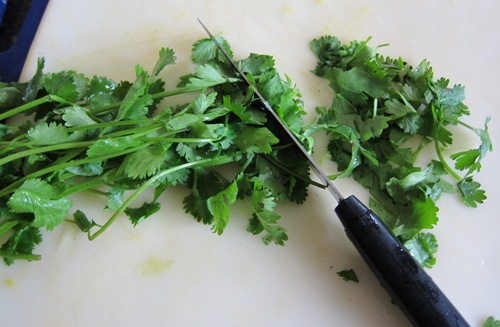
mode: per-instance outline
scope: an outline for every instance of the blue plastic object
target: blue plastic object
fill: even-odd
[[[18,81],[24,66],[26,58],[49,0],[32,0],[31,6],[28,10],[21,28],[14,44],[8,49],[0,53],[0,81],[5,82],[13,82]],[[8,4],[6,0],[0,0],[0,22],[6,23],[5,10]]]
[[[0,24],[1,24],[3,16],[7,2],[7,0],[0,0]]]

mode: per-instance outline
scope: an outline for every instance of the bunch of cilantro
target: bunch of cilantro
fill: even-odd
[[[475,207],[486,199],[485,193],[472,176],[481,170],[481,161],[493,147],[487,129],[488,118],[482,128],[475,128],[463,121],[462,117],[470,114],[468,108],[464,103],[464,87],[460,85],[451,86],[446,78],[435,79],[429,61],[423,60],[415,69],[400,58],[384,57],[367,44],[370,39],[343,44],[335,36],[324,36],[310,42],[310,47],[319,60],[313,73],[328,81],[335,94],[330,108],[317,108],[319,118],[316,125],[310,129],[309,134],[325,129],[329,137],[328,152],[341,171],[330,178],[352,177],[370,191],[370,206],[412,253],[422,266],[429,267],[434,266],[437,243],[434,235],[423,230],[431,229],[438,221],[436,202],[444,192],[457,193],[467,206]],[[455,153],[447,160],[444,155],[454,142],[450,126],[463,127],[477,136],[481,144],[476,148]],[[430,144],[434,146],[436,156],[425,161],[420,151]]]
[[[254,234],[264,234],[263,241],[282,245],[287,238],[286,230],[277,223],[281,216],[274,209],[279,201],[303,202],[307,195],[309,168],[307,160],[296,156],[294,148],[265,114],[251,89],[236,76],[230,65],[210,39],[201,39],[192,46],[192,61],[196,66],[194,71],[182,77],[176,88],[166,90],[160,75],[165,67],[174,64],[176,59],[172,49],[161,49],[157,63],[150,72],[137,65],[135,81],[117,83],[105,77],[87,77],[75,71],[43,73],[44,60],[40,58],[35,76],[25,83],[0,83],[0,255],[8,265],[17,260],[39,260],[40,256],[33,251],[42,240],[42,230],[51,231],[65,221],[76,224],[91,240],[100,235],[122,214],[127,215],[134,226],[160,210],[159,198],[169,187],[183,187],[191,190],[184,200],[185,211],[220,235],[230,220],[230,208],[238,199],[249,198],[251,203],[248,231]],[[302,117],[305,113],[299,92],[290,81],[279,76],[271,56],[252,54],[237,63],[257,88],[270,102],[285,123],[308,147],[307,138],[303,134]],[[90,191],[105,197],[106,209],[112,215],[106,220],[89,217],[80,209],[72,210],[72,195]],[[162,99],[185,93],[192,93],[192,101],[174,106],[162,106]],[[140,205],[135,200],[148,189],[151,195],[150,200]],[[223,38],[218,40],[232,56],[231,48]],[[24,115],[30,117],[19,125],[14,122]],[[237,171],[233,176],[228,177],[227,171]]]

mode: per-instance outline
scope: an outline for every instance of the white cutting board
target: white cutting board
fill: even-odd
[[[335,204],[327,192],[311,189],[308,201],[303,206],[285,205],[279,209],[290,239],[284,247],[263,245],[260,238],[246,232],[245,203],[235,207],[226,233],[218,236],[183,212],[181,201],[187,191],[177,188],[163,197],[161,212],[133,228],[126,218],[119,219],[105,234],[91,242],[68,223],[45,235],[44,243],[35,250],[43,255],[42,262],[22,263],[0,267],[0,325],[5,326],[94,326],[409,326],[408,322],[378,283],[347,239],[333,212]],[[200,18],[215,33],[221,33],[230,42],[237,58],[244,58],[251,52],[273,54],[281,72],[289,74],[302,92],[307,109],[311,114],[316,105],[330,105],[331,94],[325,82],[311,75],[315,60],[307,45],[311,39],[326,34],[334,34],[344,42],[373,36],[372,45],[391,43],[383,51],[386,55],[401,56],[414,65],[425,57],[433,64],[436,77],[443,76],[466,86],[467,103],[473,114],[467,122],[481,127],[486,116],[491,115],[490,133],[495,147],[500,145],[498,102],[500,3],[494,0],[472,1],[459,0],[437,1],[382,0],[362,1],[292,0],[268,1],[173,1],[51,0],[32,48],[23,76],[27,80],[34,71],[37,55],[46,56],[46,71],[77,70],[90,75],[104,75],[117,80],[133,78],[135,64],[151,67],[161,46],[176,49],[178,63],[164,74],[168,86],[174,87],[179,76],[191,71],[190,50],[192,43],[206,36],[195,18]],[[437,264],[429,273],[473,327],[478,326],[491,314],[500,319],[500,247],[498,240],[500,225],[497,208],[499,197],[497,165],[500,159],[499,150],[489,154],[477,179],[487,191],[488,201],[477,209],[466,208],[455,197],[447,196],[439,201],[441,219],[435,231],[440,245]],[[105,219],[110,213],[101,211],[103,201],[88,194],[75,198],[75,206],[81,206],[96,219]],[[356,193],[363,201],[367,200],[366,192],[349,179],[337,183],[344,194]],[[344,282],[335,272],[352,267],[361,279],[359,284]],[[457,143],[469,147],[476,146],[476,140],[457,135]],[[325,169],[332,173],[332,165],[324,163]],[[318,149],[318,160],[325,158]]]

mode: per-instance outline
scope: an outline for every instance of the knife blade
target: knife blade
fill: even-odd
[[[239,76],[254,93],[264,108],[273,118],[278,125],[290,138],[294,143],[296,147],[309,161],[311,168],[326,189],[330,192],[337,202],[337,206],[334,210],[341,222],[348,237],[383,286],[411,323],[416,326],[434,327],[465,327],[469,325],[456,308],[432,279],[416,261],[401,242],[380,219],[376,214],[352,194],[346,198],[339,191],[312,157],[283,122],[267,101],[214,36],[198,18],[199,23]]]

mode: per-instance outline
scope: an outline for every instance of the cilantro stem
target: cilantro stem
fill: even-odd
[[[12,220],[7,220],[0,223],[0,235],[2,235],[16,226],[19,222],[20,221]]]
[[[141,139],[141,141],[152,142],[173,143],[208,143],[213,142],[218,140],[219,139],[209,138],[179,138],[173,137],[175,138],[155,137],[149,137]]]
[[[151,98],[154,100],[160,99],[168,97],[192,92],[201,91],[206,88],[206,86],[202,87],[192,87],[184,87],[171,90],[167,90],[162,92],[151,94]],[[91,109],[91,114],[96,115],[107,113],[107,112],[120,107],[122,103],[122,101],[113,103],[100,108]],[[218,85],[217,83],[213,86]]]
[[[160,179],[167,175],[179,170],[184,169],[197,167],[212,166],[220,165],[230,163],[239,160],[241,157],[242,153],[236,153],[232,155],[226,155],[215,158],[203,159],[196,161],[186,163],[161,171],[146,181],[131,195],[126,199],[123,203],[106,222],[106,223],[93,234],[89,233],[88,236],[89,240],[93,240],[103,233],[108,228],[109,228],[119,215],[123,213],[127,207],[148,188]]]
[[[110,182],[119,180],[123,178],[122,176],[106,176],[111,174],[111,171],[108,171],[104,174],[96,177],[92,179],[82,183],[68,187],[62,194],[62,198],[63,197],[83,191],[90,190],[96,187]],[[97,193],[97,190],[94,191]]]
[[[442,125],[442,121],[439,121],[439,122],[434,132],[434,142],[436,153],[444,169],[453,177],[458,181],[462,180],[462,178],[447,162],[445,158],[439,145],[439,141],[438,135]]]
[[[103,161],[137,151],[145,146],[140,144],[140,146],[132,147],[122,151],[112,153],[105,155],[88,158],[81,159],[68,162],[63,162],[53,165],[47,167],[39,170],[23,177],[17,180],[0,191],[0,198],[10,193],[14,189],[20,185],[25,181],[29,179],[39,177],[56,171],[60,169],[64,169],[69,167],[81,165],[90,163]]]
[[[149,124],[154,123],[152,124],[157,124],[157,122],[150,119],[140,119],[136,120],[130,120],[114,121],[98,123],[93,124],[89,125],[70,127],[66,129],[69,132],[80,131],[84,131],[97,129],[109,127],[114,127],[123,126],[136,125]]]
[[[41,153],[61,150],[77,148],[86,147],[94,143],[94,141],[82,141],[80,142],[71,142],[51,145],[35,148],[30,149],[14,153],[10,155],[0,159],[0,166],[18,159],[32,155]]]
[[[9,118],[25,111],[43,104],[49,102],[57,102],[63,104],[71,104],[71,103],[60,97],[55,95],[47,95],[45,96],[40,98],[32,101],[23,105],[17,107],[6,112],[2,114],[0,114],[0,121]]]
[[[5,251],[0,250],[0,257],[7,258],[5,259],[19,260],[36,261],[40,261],[42,257],[41,255],[37,254],[12,254]]]
[[[154,125],[146,126],[129,129],[127,129],[107,134],[105,134],[105,138],[114,138],[122,136],[132,135],[135,137],[146,135],[152,132],[161,128],[162,128],[162,124],[156,124]]]

